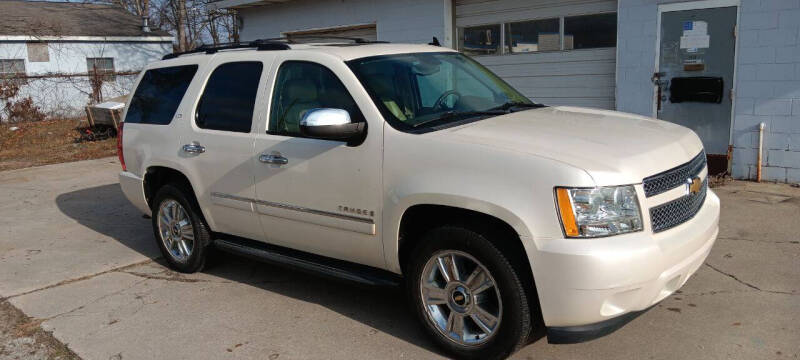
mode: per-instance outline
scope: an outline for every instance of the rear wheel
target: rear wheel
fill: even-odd
[[[189,273],[199,271],[205,266],[207,246],[211,237],[207,226],[201,215],[183,189],[170,184],[167,184],[158,190],[153,203],[152,225],[157,242],[163,255],[171,267],[179,271]]]
[[[414,309],[423,325],[440,346],[459,358],[476,359],[491,359],[507,357],[525,345],[532,328],[527,292],[522,285],[517,270],[494,244],[484,235],[466,228],[453,226],[444,226],[430,231],[424,235],[414,252],[407,274],[407,289]]]

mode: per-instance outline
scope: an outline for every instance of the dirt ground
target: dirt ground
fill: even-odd
[[[116,138],[109,138],[101,141],[85,142],[75,142],[81,137],[78,128],[87,126],[86,120],[70,119],[68,120],[52,120],[13,124],[0,124],[0,171],[9,170],[41,165],[99,158],[116,155]],[[17,130],[11,131],[14,126]]]
[[[80,358],[50,334],[40,328],[40,321],[31,319],[3,299],[0,303],[0,360],[23,359],[42,359],[65,360],[78,359]]]

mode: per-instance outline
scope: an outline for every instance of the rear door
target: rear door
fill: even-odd
[[[263,112],[258,110],[262,96],[264,79],[271,64],[271,57],[265,61],[264,53],[250,52],[232,56],[225,54],[215,56],[209,64],[204,83],[189,115],[190,130],[182,139],[180,155],[192,172],[193,185],[202,204],[210,204],[202,208],[214,231],[252,238],[261,238],[262,234],[257,218],[254,214],[251,199],[255,198],[252,161],[254,141],[253,130],[254,119],[263,117]]]
[[[660,45],[657,72],[654,77],[659,87],[657,91],[656,110],[658,118],[688,127],[696,132],[702,141],[709,159],[709,172],[713,174],[727,171],[727,154],[730,141],[735,42],[735,31],[737,15],[737,7],[721,7],[714,8],[662,12],[661,16]]]

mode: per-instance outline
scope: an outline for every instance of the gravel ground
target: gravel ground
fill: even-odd
[[[3,299],[0,303],[0,360],[24,359],[35,360],[44,359],[63,360],[80,359],[63,344],[57,340],[48,332],[41,329],[40,321],[32,320]]]

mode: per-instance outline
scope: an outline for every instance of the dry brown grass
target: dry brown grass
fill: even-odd
[[[75,140],[81,137],[76,127],[87,125],[85,121],[78,119],[68,120],[51,120],[36,122],[26,122],[14,124],[0,124],[0,171],[57,163],[99,158],[116,155],[116,137],[100,141],[76,143]],[[15,131],[9,129],[15,126],[20,128]]]
[[[6,300],[0,300],[0,359],[41,359],[64,360],[79,360],[80,358],[64,344],[55,338],[51,333],[44,330],[40,326],[43,320],[28,317]]]

